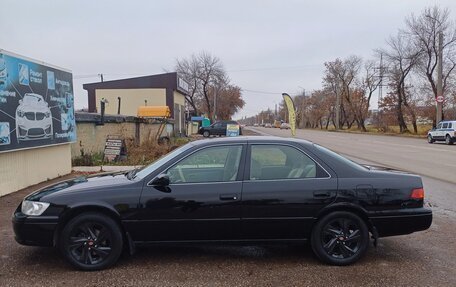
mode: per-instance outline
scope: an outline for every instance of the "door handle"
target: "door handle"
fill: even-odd
[[[236,194],[221,194],[219,198],[221,199],[219,200],[236,200],[238,199],[238,195]]]
[[[313,192],[314,197],[318,197],[320,198],[325,197],[329,197],[331,196],[331,192],[327,191],[317,191]]]

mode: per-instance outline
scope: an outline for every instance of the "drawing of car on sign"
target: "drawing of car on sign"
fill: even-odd
[[[48,104],[41,95],[33,93],[26,93],[21,101],[19,101],[19,105],[16,110],[16,133],[18,142],[26,140],[44,139],[48,138],[53,139],[53,130],[52,115]]]

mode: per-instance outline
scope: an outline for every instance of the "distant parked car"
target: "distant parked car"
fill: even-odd
[[[437,127],[429,131],[427,137],[428,143],[433,143],[436,141],[444,141],[448,145],[452,145],[455,141],[456,143],[456,120],[451,120],[453,121],[443,121],[438,124]]]
[[[260,126],[256,123],[252,126],[256,127]]]
[[[269,123],[267,123],[263,126],[266,128],[272,128],[272,125]]]
[[[290,129],[291,128],[289,124],[287,123],[283,123],[280,125],[280,129]]]
[[[218,121],[220,122],[216,122],[209,126],[205,127],[201,127],[198,132],[200,134],[204,136],[205,137],[210,137],[211,135],[215,135],[222,136],[226,135],[227,129],[227,124],[230,124],[239,125],[239,135],[242,135],[242,129],[238,122],[236,121]]]

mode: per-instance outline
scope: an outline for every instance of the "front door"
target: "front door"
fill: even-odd
[[[240,203],[242,184],[241,178],[246,150],[245,145],[238,144],[207,147],[197,150],[175,164],[166,171],[170,179],[170,183],[168,187],[146,186],[142,194],[141,205],[144,209],[142,221],[145,230],[142,234],[145,241],[178,241],[239,239],[240,235]]]
[[[243,239],[300,239],[308,236],[315,216],[324,206],[329,204],[335,199],[337,191],[337,180],[318,163],[301,150],[293,146],[276,144],[251,144],[249,150],[246,168],[246,179],[243,186],[241,222]]]

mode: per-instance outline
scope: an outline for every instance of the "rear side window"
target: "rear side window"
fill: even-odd
[[[448,123],[448,128],[452,128],[452,123]]]
[[[298,149],[289,146],[275,145],[252,145],[251,148],[250,171],[250,180],[266,180],[289,179],[312,178],[319,178],[330,177],[327,173],[309,157]]]

